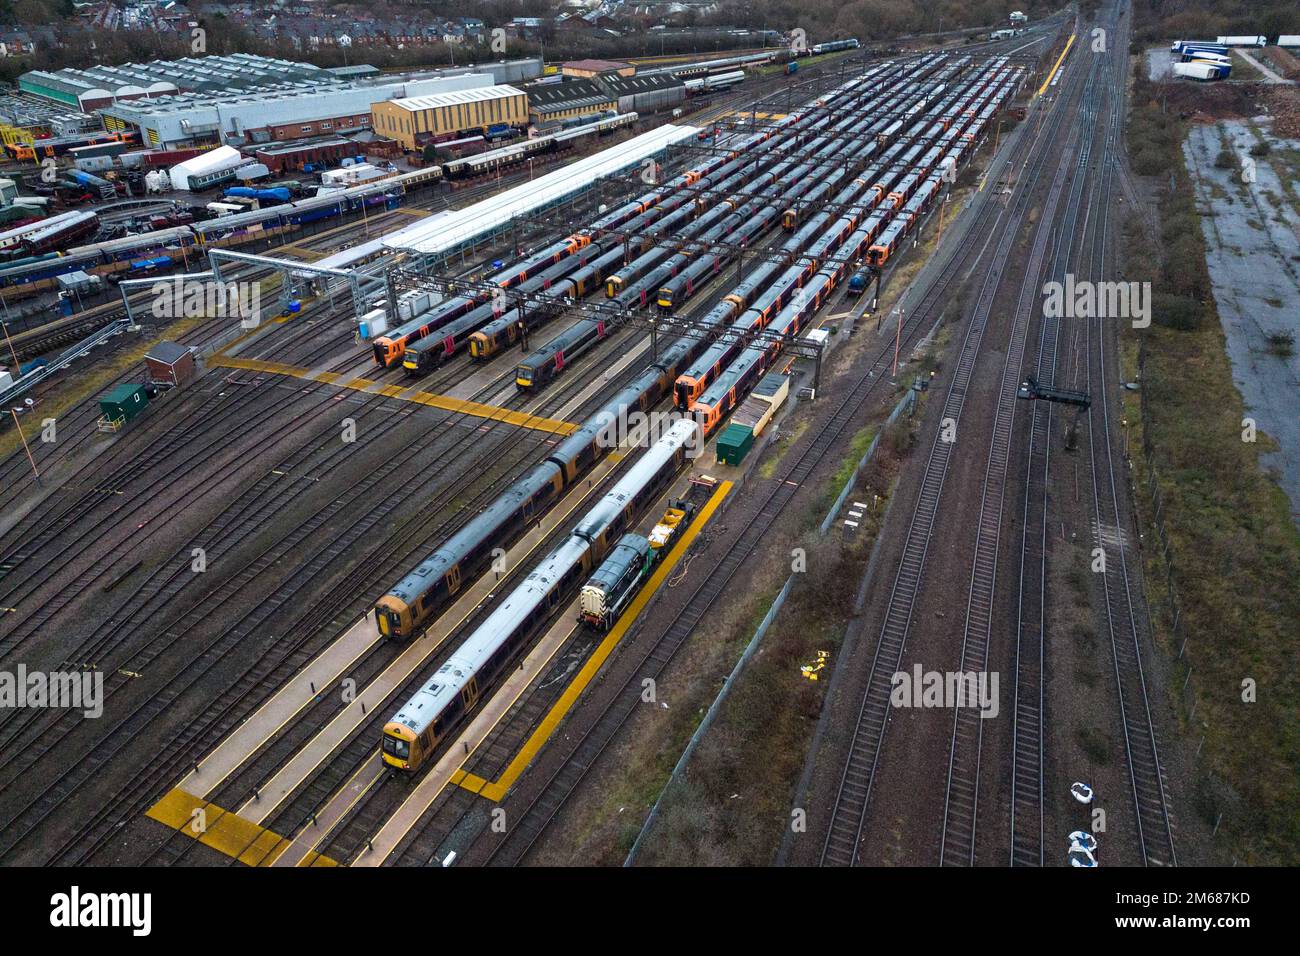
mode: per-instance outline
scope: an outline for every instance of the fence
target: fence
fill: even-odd
[[[1187,649],[1188,636],[1183,621],[1182,604],[1178,588],[1175,558],[1164,520],[1165,509],[1155,454],[1155,446],[1150,436],[1152,423],[1147,390],[1143,388],[1139,393],[1139,403],[1142,426],[1142,451],[1146,472],[1146,499],[1150,504],[1150,523],[1154,529],[1161,560],[1164,567],[1163,594],[1157,602],[1163,609],[1177,653],[1176,661],[1184,667],[1186,672],[1179,692],[1189,724],[1194,719],[1196,700],[1190,684],[1193,668]],[[1139,346],[1138,357],[1139,380],[1145,382],[1146,343],[1144,339]]]

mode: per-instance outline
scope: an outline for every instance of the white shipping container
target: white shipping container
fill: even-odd
[[[109,156],[90,157],[78,158],[74,160],[74,167],[84,172],[97,173],[112,169],[114,165],[113,157]]]
[[[1276,44],[1281,47],[1300,47],[1300,35],[1281,35]]]
[[[1219,79],[1222,73],[1222,67],[1208,63],[1189,62],[1173,64],[1173,74],[1178,77],[1188,78],[1199,81],[1207,81]]]
[[[387,331],[387,310],[381,307],[370,310],[359,319],[359,332],[363,340],[368,340]]]

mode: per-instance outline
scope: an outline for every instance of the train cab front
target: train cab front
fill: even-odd
[[[703,389],[703,383],[699,380],[683,375],[677,378],[674,384],[674,406],[683,411],[688,411],[695,400]]]
[[[495,350],[493,340],[485,333],[480,331],[471,334],[469,341],[469,350],[472,361],[482,361],[489,357]]]
[[[378,630],[382,637],[394,640],[403,640],[410,636],[411,627],[409,607],[391,594],[386,594],[377,601],[374,611]]]
[[[374,339],[373,346],[374,357],[376,364],[386,368],[391,366],[401,357],[401,351],[397,343],[386,337]]]
[[[414,758],[416,747],[416,739],[413,731],[404,725],[392,722],[385,725],[382,736],[381,756],[385,767],[402,772],[411,772],[419,765]]]
[[[530,365],[522,364],[516,368],[516,385],[517,389],[532,389],[535,383],[535,371]]]
[[[409,348],[405,350],[401,363],[406,374],[414,377],[423,376],[433,369],[437,363],[437,350],[426,345],[424,348]]]

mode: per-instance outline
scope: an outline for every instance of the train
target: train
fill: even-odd
[[[393,640],[408,640],[419,634],[427,623],[446,608],[465,582],[474,579],[489,564],[495,549],[504,547],[570,487],[608,451],[600,437],[608,424],[631,410],[643,411],[670,394],[678,375],[704,347],[705,343],[688,335],[662,350],[656,360],[530,470],[376,601],[374,611],[380,635]],[[525,282],[591,245],[593,236],[599,240],[653,208],[683,202],[683,186],[697,184],[775,134],[771,129],[729,142],[726,152],[711,156],[652,192],[638,197],[602,217],[586,229],[566,237],[493,276],[488,283],[504,288]],[[462,295],[443,301],[429,315],[442,312],[441,325],[449,324],[489,300],[485,292],[481,299]],[[391,342],[376,350],[376,360],[387,365],[396,348]],[[433,319],[424,315],[396,332],[406,336]],[[778,123],[782,128],[795,125],[801,117],[797,112]]]
[[[742,69],[720,73],[710,74],[705,76],[686,79],[683,84],[688,95],[728,89],[744,81],[745,73]]]
[[[608,631],[635,597],[661,559],[671,551],[673,544],[686,527],[694,513],[694,506],[685,501],[673,501],[647,537],[631,532],[625,534],[582,588],[579,597],[579,621],[597,630]]]
[[[44,159],[61,157],[80,147],[119,142],[130,144],[138,144],[140,140],[138,132],[132,131],[101,131],[38,139],[30,143],[5,143],[3,147],[11,160],[40,163]]]
[[[587,513],[570,534],[560,542],[458,647],[438,670],[384,726],[380,745],[384,765],[408,774],[419,770],[507,667],[553,610],[610,550],[623,533],[674,478],[699,442],[699,426],[690,419],[676,421]]]
[[[860,45],[859,41],[855,38],[850,38],[839,40],[826,42],[815,44],[811,47],[811,54],[815,56],[827,53],[851,49],[858,49]]]
[[[6,255],[14,259],[34,259],[59,251],[78,240],[95,234],[99,228],[99,218],[94,212],[72,211],[0,235],[0,256]],[[45,259],[38,259],[39,263],[50,262]]]
[[[491,175],[534,159],[543,158],[571,148],[583,137],[592,133],[602,136],[611,134],[618,129],[630,126],[639,120],[638,114],[633,112],[601,117],[572,128],[546,134],[474,155],[448,161],[442,164],[442,176],[451,182]]]
[[[130,262],[152,255],[168,254],[184,262],[186,249],[200,254],[205,248],[232,246],[248,240],[288,233],[315,222],[331,219],[362,208],[394,208],[402,202],[402,186],[389,179],[383,183],[330,191],[328,195],[313,197],[202,222],[188,223],[81,246],[69,245],[58,260],[0,266],[0,291],[12,290],[29,294],[53,290],[59,275],[81,270],[106,275],[128,268]],[[428,174],[427,169],[406,175],[406,179]]]
[[[58,275],[80,270],[107,274],[125,269],[128,262],[155,254],[172,254],[185,261],[184,249],[200,252],[207,246],[232,246],[253,238],[286,234],[312,222],[337,217],[365,206],[395,208],[408,191],[447,179],[471,178],[524,162],[530,156],[501,155],[523,143],[500,150],[493,150],[468,158],[393,176],[384,181],[337,189],[321,195],[201,223],[106,240],[85,246],[67,248],[60,262],[23,263],[21,267],[0,262],[0,292],[8,295],[32,295],[55,290]],[[556,149],[566,149],[585,136],[606,135],[638,121],[635,112],[608,117],[538,139]]]

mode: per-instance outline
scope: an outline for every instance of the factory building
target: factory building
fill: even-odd
[[[578,117],[615,109],[618,97],[602,88],[594,79],[567,79],[561,82],[531,84],[527,89],[530,121],[539,126],[556,123],[572,117]]]
[[[20,75],[18,83],[20,91],[88,113],[124,100],[147,99],[187,92],[211,95],[241,90],[332,85],[339,85],[344,81],[331,72],[309,64],[246,54],[211,56],[115,66],[95,66],[54,71],[34,70]]]
[[[495,126],[523,127],[528,121],[529,107],[527,96],[517,88],[507,85],[494,85],[460,91],[408,97],[375,103],[372,109],[374,131],[397,142],[407,151],[414,151],[431,142],[439,142]]]
[[[38,139],[67,136],[100,129],[101,123],[98,116],[62,106],[45,99],[25,94],[0,95],[0,142],[9,145],[34,142]]]
[[[99,110],[109,131],[139,129],[144,146],[156,148],[219,144],[242,145],[281,142],[298,139],[344,134],[370,128],[374,104],[407,95],[410,90],[449,92],[484,86],[491,78],[481,74],[466,74],[443,78],[406,82],[343,84],[327,87],[294,87],[212,95],[181,94],[142,101],[121,102]]]
[[[647,114],[673,108],[683,103],[686,97],[685,83],[668,73],[627,77],[612,72],[595,76],[594,81],[599,87],[616,100],[617,111],[621,113],[632,112]]]
[[[563,76],[582,79],[590,79],[605,73],[613,73],[623,77],[632,77],[636,72],[636,67],[632,64],[615,61],[596,59],[585,59],[562,63],[561,72]]]

